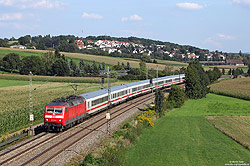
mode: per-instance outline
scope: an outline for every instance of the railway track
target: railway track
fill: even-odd
[[[102,112],[96,115],[80,124],[64,132],[57,134],[53,134],[49,137],[45,137],[45,140],[39,141],[33,145],[33,141],[38,140],[38,138],[33,140],[18,147],[12,150],[1,153],[0,160],[2,161],[0,165],[44,165],[50,161],[58,155],[79,141],[85,138],[89,135],[95,131],[100,131],[99,129],[107,124],[107,121],[105,117],[106,112]],[[115,107],[111,111],[111,117],[110,121],[114,120],[131,109],[136,107],[142,103],[153,98],[151,94],[146,94],[146,95],[139,97]],[[26,150],[20,150],[21,148],[27,146],[27,148],[23,148]],[[45,134],[42,136],[46,136],[49,134]],[[27,145],[32,144],[29,146]]]

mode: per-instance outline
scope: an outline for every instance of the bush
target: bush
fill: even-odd
[[[169,95],[168,94],[166,101],[165,99],[165,103],[164,103],[166,108],[168,109],[179,108],[184,104],[185,94],[183,90],[183,89],[176,85],[171,85],[171,87]]]

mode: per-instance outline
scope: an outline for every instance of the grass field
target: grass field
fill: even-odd
[[[242,145],[250,150],[250,116],[212,116],[214,117],[209,116],[205,118],[211,123],[218,129],[241,144]]]
[[[15,80],[10,80],[0,79],[0,88],[12,86],[18,86],[29,85],[29,81]],[[34,84],[40,84],[43,82],[36,81],[31,82]]]
[[[126,64],[128,62],[130,62],[131,67],[135,68],[139,68],[139,62],[137,59],[119,58],[104,56],[92,55],[79,53],[75,53],[61,52],[61,53],[70,58],[75,59],[73,60],[79,62],[79,59],[83,59],[86,60],[87,63],[91,63],[94,59],[97,63],[101,63],[104,62],[107,64],[111,65],[115,65],[119,62],[122,63],[122,62]],[[42,50],[24,49],[25,50],[18,49],[14,49],[0,47],[0,57],[2,57],[8,53],[12,52],[17,53],[21,56],[28,55],[32,55],[32,54],[40,56],[45,53],[49,51],[47,50]],[[147,63],[147,66],[156,70],[158,64],[159,71],[164,69],[166,65],[171,66],[173,66],[174,71],[175,70],[181,67],[186,66],[188,66],[184,63],[178,62],[173,61],[159,60],[159,64],[149,63]]]
[[[131,148],[127,157],[126,165],[149,166],[175,165],[202,166],[210,166],[230,164],[231,161],[242,161],[245,163],[250,164],[250,151],[238,144],[215,128],[205,119],[205,116],[232,115],[250,115],[250,102],[243,100],[211,94],[208,94],[206,98],[195,100],[190,100],[186,102],[182,108],[173,111],[166,114],[166,116],[155,122],[155,128],[149,128],[144,131],[140,138],[138,144]]]
[[[4,87],[0,88],[1,93],[0,94],[0,134],[5,134],[6,132],[10,133],[14,131],[19,130],[29,125],[29,85],[22,86],[18,86]],[[35,118],[35,123],[41,122],[43,118],[43,113],[45,105],[56,98],[63,97],[74,94],[75,93],[70,85],[73,83],[69,83],[49,82],[50,83],[43,82],[43,84],[36,84],[32,87],[37,89],[33,91],[33,111]],[[102,85],[95,83],[77,83],[78,87],[77,94],[80,94],[100,89]],[[111,83],[112,86],[127,83],[127,81],[119,81]],[[106,88],[108,86],[105,84]]]
[[[25,51],[18,49],[8,49],[0,48],[0,58],[1,58],[10,53],[15,53],[20,54],[18,55],[22,57],[27,56],[33,56],[31,55],[36,56],[41,56],[46,52],[39,52],[31,50]]]
[[[100,83],[101,81],[101,77],[71,77],[53,76],[38,76],[36,75],[32,77],[33,82],[34,81],[49,82],[59,82],[76,83]],[[0,74],[0,79],[13,80],[29,81],[29,75],[23,75],[5,74]],[[118,80],[111,78],[113,79],[110,79],[111,82],[115,82]],[[104,79],[105,82],[107,82],[107,79]]]
[[[225,95],[243,99],[250,100],[250,77],[246,77],[248,78],[241,78],[226,80],[221,81],[218,83],[217,83],[210,85],[211,90],[213,93]]]

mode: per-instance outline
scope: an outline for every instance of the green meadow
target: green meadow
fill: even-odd
[[[230,164],[234,161],[243,163],[250,164],[250,151],[237,143],[227,136],[223,134],[212,125],[205,119],[205,116],[226,115],[250,115],[250,102],[243,100],[211,94],[208,94],[206,98],[195,100],[190,100],[185,103],[184,106],[167,113],[164,117],[156,121],[155,127],[146,129],[141,136],[139,142],[133,147],[129,151],[126,162],[126,165],[131,166],[160,166],[164,165],[175,166],[181,166],[185,165],[190,166],[216,166]]]
[[[0,88],[12,86],[20,86],[29,85],[29,81],[17,80],[10,80],[0,79]],[[32,84],[36,84],[43,83],[38,81],[33,81]]]

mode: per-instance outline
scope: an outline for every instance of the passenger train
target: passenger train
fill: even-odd
[[[56,130],[61,131],[72,126],[73,125],[82,121],[91,115],[101,111],[107,109],[109,105],[112,106],[128,100],[139,95],[148,93],[157,88],[162,88],[167,87],[173,84],[179,84],[184,82],[185,74],[179,74],[181,75],[176,75],[157,78],[124,84],[123,85],[115,86],[110,88],[110,92],[108,92],[108,89],[103,89],[87,93],[81,94],[77,96],[69,96],[66,98],[62,98],[56,99],[49,103],[45,106],[44,119],[44,125],[47,130]]]

